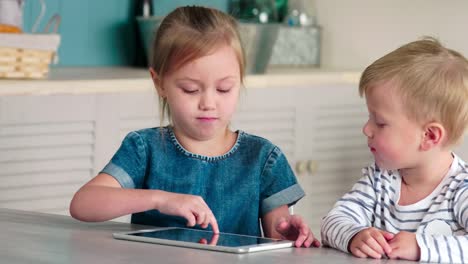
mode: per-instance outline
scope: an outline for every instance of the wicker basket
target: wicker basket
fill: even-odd
[[[38,79],[45,78],[49,71],[49,67],[54,57],[60,42],[60,36],[57,34],[0,34],[0,78],[11,79]]]

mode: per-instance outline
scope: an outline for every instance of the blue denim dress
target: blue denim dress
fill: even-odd
[[[181,146],[170,127],[144,129],[129,133],[116,153],[111,160],[101,172],[111,175],[120,183],[123,188],[154,189],[201,196],[210,208],[217,220],[221,232],[233,233],[257,236],[261,235],[259,219],[268,212],[282,205],[292,205],[305,195],[303,190],[299,185],[289,165],[285,156],[280,149],[267,140],[241,131],[237,131],[238,136],[235,144],[228,152],[221,156],[212,157],[204,156],[189,152]],[[186,220],[180,217],[163,214],[156,210],[150,210],[132,215],[132,223],[167,227],[165,226],[186,227]]]

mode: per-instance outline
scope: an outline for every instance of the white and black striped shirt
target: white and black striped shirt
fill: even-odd
[[[381,171],[375,164],[363,170],[363,177],[354,185],[352,190],[346,194],[336,203],[334,207],[322,221],[321,232],[323,244],[348,252],[348,244],[355,234],[368,227],[373,227],[395,233],[401,231],[416,232],[417,242],[421,250],[420,262],[441,262],[468,263],[468,165],[454,154],[454,160],[446,176],[439,185],[430,195],[414,204],[402,206],[398,204],[400,194],[401,178],[397,171]]]

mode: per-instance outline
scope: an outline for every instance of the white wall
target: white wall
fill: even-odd
[[[319,24],[323,27],[321,61],[322,68],[354,70],[361,70],[376,59],[396,48],[408,42],[415,40],[424,35],[429,35],[438,38],[443,44],[468,56],[468,1],[456,0],[445,1],[439,0],[354,0],[350,1],[340,0],[315,0],[315,11]]]

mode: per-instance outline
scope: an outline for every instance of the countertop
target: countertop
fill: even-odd
[[[70,67],[68,68],[52,68],[47,79],[35,80],[16,80],[4,79],[0,80],[0,96],[15,95],[36,95],[59,94],[75,94],[121,92],[150,91],[154,88],[149,72],[143,68],[116,67],[80,68]],[[316,84],[345,83],[357,84],[361,73],[357,71],[350,71],[332,70],[312,68],[286,68],[269,68],[266,74],[250,75],[246,76],[244,86],[249,89],[254,88],[285,87],[309,87]]]
[[[110,263],[114,264],[125,263],[170,263],[179,264],[196,263],[210,264],[233,263],[254,263],[259,264],[266,263],[270,264],[283,263],[307,264],[316,263],[390,263],[400,264],[409,262],[384,259],[380,260],[368,259],[360,259],[339,251],[328,248],[290,248],[243,254],[235,254],[162,245],[148,243],[119,240],[113,238],[111,233],[142,229],[148,227],[116,222],[88,223],[83,223],[66,216],[7,209],[0,209],[0,226],[2,226],[2,238],[0,242],[0,259],[5,263]]]

